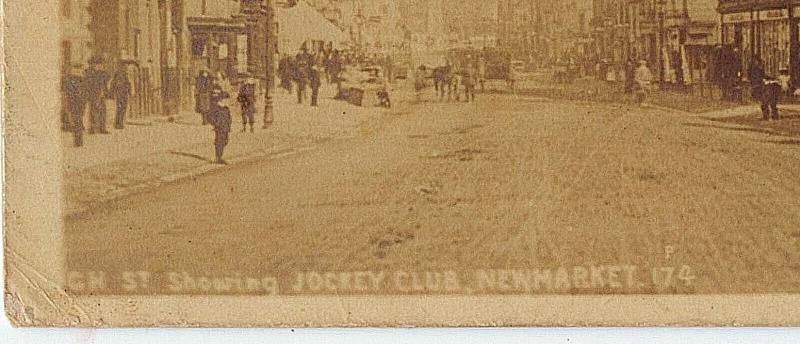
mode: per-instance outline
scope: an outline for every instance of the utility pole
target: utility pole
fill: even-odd
[[[800,32],[798,32],[798,24],[794,12],[794,0],[786,0],[786,3],[788,12],[790,49],[789,56],[789,69],[791,84],[793,89],[800,81],[800,56],[797,55],[800,53]]]
[[[274,84],[274,74],[275,36],[276,38],[275,27],[275,13],[273,0],[263,0],[266,12],[265,24],[266,36],[266,45],[264,53],[265,73],[265,87],[264,91],[265,97],[264,120],[263,128],[266,129],[273,124],[274,120],[272,95]]]
[[[664,32],[665,28],[665,12],[666,0],[658,0],[657,5],[658,3],[658,41],[659,47],[658,51],[659,71],[659,81],[661,86],[663,86],[666,77],[665,68],[664,51],[665,53],[665,36]]]

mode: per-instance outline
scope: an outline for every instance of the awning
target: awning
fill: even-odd
[[[349,36],[338,27],[325,18],[323,15],[306,3],[301,1],[296,6],[286,9],[279,9],[277,13],[277,19],[279,27],[278,38],[279,51],[291,54],[297,52],[306,41],[313,41],[332,42],[335,47],[340,47],[349,40]]]

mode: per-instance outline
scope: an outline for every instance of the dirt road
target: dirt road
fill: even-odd
[[[175,282],[172,273],[180,272],[187,276],[225,276],[233,279],[277,275],[283,290],[312,277],[330,282],[326,291],[352,292],[359,288],[344,284],[356,271],[387,272],[386,280],[409,281],[412,291],[432,290],[430,280],[447,283],[448,273],[455,273],[459,283],[452,293],[707,293],[800,292],[800,147],[795,140],[677,113],[593,103],[570,103],[497,95],[474,104],[431,104],[411,107],[407,113],[388,115],[364,127],[358,137],[324,142],[315,149],[285,157],[236,166],[116,201],[66,223],[67,266],[70,271],[143,271],[160,276],[161,285]],[[397,293],[408,291],[395,285],[395,289],[376,289],[372,292]],[[319,290],[301,287],[292,290],[301,293]],[[167,289],[142,289],[135,292],[161,292]]]

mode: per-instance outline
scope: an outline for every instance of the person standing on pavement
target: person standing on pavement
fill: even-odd
[[[65,106],[68,114],[69,128],[73,134],[75,147],[79,147],[83,146],[83,117],[86,101],[86,88],[85,79],[83,75],[83,66],[79,64],[74,64],[71,68],[69,72],[65,77],[62,85],[65,96]]]
[[[255,100],[256,102],[255,94],[256,88],[255,81],[252,77],[248,77],[242,84],[240,87],[237,99],[241,106],[242,120],[243,125],[242,132],[246,132],[249,123],[251,133],[254,133],[254,126]]]
[[[777,105],[780,97],[781,87],[778,80],[770,77],[766,74],[764,64],[760,56],[756,55],[753,58],[748,69],[748,78],[751,84],[751,95],[756,99],[760,100],[763,120],[779,119],[779,115]]]
[[[207,69],[203,69],[197,77],[195,85],[195,111],[201,115],[202,124],[206,126],[209,122],[208,118],[211,110],[211,101],[212,77]]]
[[[635,73],[635,78],[637,89],[637,100],[640,105],[644,103],[647,99],[653,79],[653,75],[651,71],[647,65],[647,61],[641,60],[638,68]]]
[[[780,118],[777,106],[781,97],[781,86],[779,80],[767,76],[764,80],[761,102],[761,107],[763,115],[763,120],[779,120]]]
[[[102,63],[102,58],[98,57],[92,57],[89,62],[89,67],[85,72],[87,100],[91,111],[91,124],[89,132],[91,134],[99,133],[104,134],[108,134],[106,127],[106,121],[107,111],[105,103],[105,99],[108,94],[108,87],[109,77],[107,73],[99,68]]]
[[[305,99],[305,94],[311,67],[312,67],[312,56],[308,52],[306,47],[304,46],[299,54],[298,53],[295,59],[295,79],[297,86],[297,94],[298,104],[302,104]]]
[[[292,60],[290,56],[283,55],[285,56],[279,61],[278,71],[281,81],[280,86],[287,91],[288,95],[293,93],[292,86]]]
[[[223,158],[225,148],[229,141],[229,136],[232,124],[232,119],[229,104],[229,94],[220,88],[213,91],[211,96],[212,100],[212,109],[210,113],[209,120],[215,133],[214,141],[215,151],[215,163],[220,164],[228,164]]]
[[[748,79],[751,85],[751,96],[755,99],[761,100],[762,98],[764,87],[764,81],[766,77],[765,67],[764,66],[760,56],[754,55],[752,59],[748,68]]]
[[[131,90],[131,83],[129,79],[124,65],[120,64],[112,79],[111,84],[110,92],[116,103],[115,124],[115,129],[119,130],[124,129],[124,124],[128,106],[128,102]]]
[[[311,107],[318,107],[318,103],[319,91],[322,83],[321,70],[317,67],[312,67],[309,76],[309,82],[311,90]]]
[[[475,68],[471,67],[465,69],[462,79],[461,83],[462,83],[464,87],[465,97],[465,102],[475,102]]]
[[[486,74],[486,60],[484,56],[480,56],[479,58],[477,72],[477,80],[480,85],[481,91],[481,92],[485,92]]]
[[[636,87],[636,79],[635,77],[637,68],[635,63],[632,58],[627,60],[625,67],[625,76],[624,93],[628,94],[633,92]]]

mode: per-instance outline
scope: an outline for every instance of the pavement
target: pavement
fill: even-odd
[[[214,164],[213,132],[210,126],[201,126],[200,115],[193,113],[183,113],[174,117],[132,121],[122,130],[112,130],[110,135],[85,135],[85,147],[72,147],[72,136],[67,133],[62,133],[66,204],[66,216],[72,216],[82,213],[96,205],[143,191],[165,184],[228,167]],[[282,156],[305,150],[328,140],[345,138],[354,136],[362,124],[381,116],[385,112],[375,108],[359,107],[333,99],[334,88],[330,86],[322,89],[319,108],[297,104],[295,97],[281,90],[274,96],[274,123],[267,129],[262,129],[262,115],[256,114],[257,123],[255,133],[241,132],[241,116],[237,105],[233,110],[233,128],[229,145],[226,149],[225,158],[231,165],[269,156]],[[263,97],[259,97],[258,110],[263,108]]]

